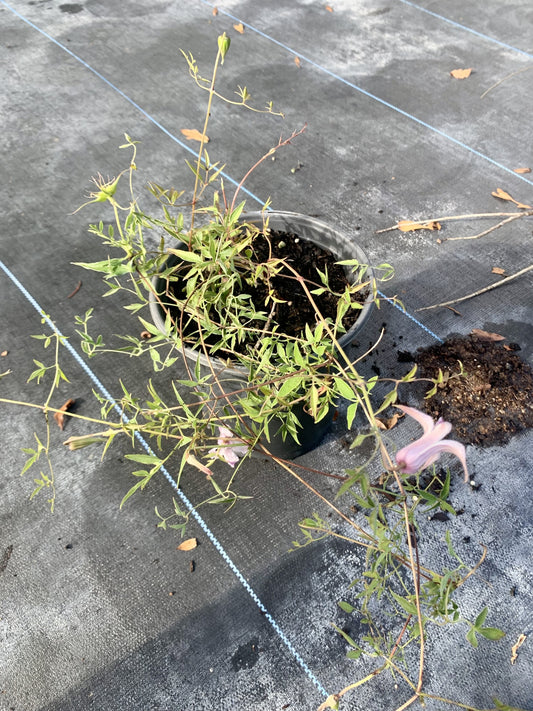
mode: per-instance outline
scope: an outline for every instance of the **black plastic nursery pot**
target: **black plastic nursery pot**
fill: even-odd
[[[361,264],[368,264],[368,260],[363,250],[345,235],[326,224],[314,218],[296,213],[269,211],[268,216],[268,229],[285,233],[298,235],[301,240],[313,243],[317,246],[332,253],[337,260],[357,259]],[[302,404],[295,404],[293,411],[302,427],[298,430],[298,443],[288,434],[284,441],[281,434],[275,434],[275,426],[271,427],[270,443],[262,438],[261,442],[271,455],[285,459],[294,459],[318,446],[331,427],[335,408],[330,408],[328,415],[317,423],[303,408]],[[232,367],[218,357],[209,357],[195,350],[185,347],[182,352],[192,371],[199,360],[201,377],[209,376],[215,395],[224,395],[252,385],[249,379],[247,370],[240,366]],[[368,321],[374,306],[372,294],[370,290],[356,321],[348,331],[339,338],[339,345],[346,351]],[[154,295],[150,293],[150,310],[154,325],[165,334],[165,314]],[[261,227],[265,220],[265,212],[250,212],[242,215],[241,221]],[[153,279],[154,292],[161,293],[165,291],[165,282],[159,277]],[[368,273],[370,279],[374,274],[369,266]],[[346,268],[348,279],[353,277]],[[170,257],[169,261],[174,260],[178,261],[177,257]]]

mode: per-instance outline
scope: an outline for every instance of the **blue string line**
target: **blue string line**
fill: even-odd
[[[499,45],[504,48],[523,55],[533,60],[533,54],[508,44],[457,22],[414,3],[409,0],[398,0],[405,4],[445,22],[455,27],[463,30],[483,39]]]
[[[182,501],[211,542],[273,628],[304,672],[321,693],[327,698],[328,693],[298,652],[252,588],[207,524],[184,493],[178,487],[171,475],[165,467],[161,465],[161,471],[180,497]],[[114,399],[96,375],[89,367],[70,343],[61,333],[52,320],[44,312],[38,303],[23,285],[0,259],[0,267],[31,304],[49,326],[51,330],[57,334],[63,344],[108,401],[112,403],[115,410],[119,415],[123,422],[128,423],[129,419],[122,411]],[[149,455],[155,456],[147,442],[139,432],[135,430],[135,437]]]
[[[444,340],[442,339],[421,322],[414,316],[404,309],[405,308],[379,290],[377,292],[380,297],[384,299],[390,304],[399,310],[403,314],[434,338],[436,340],[442,344],[444,343]]]
[[[8,9],[20,19],[64,51],[96,76],[117,93],[173,141],[195,157],[197,156],[197,152],[173,134],[138,104],[103,75],[77,55],[46,32],[40,28],[13,8],[4,0],[0,0],[0,4],[4,5]],[[259,203],[264,204],[258,197],[242,185],[241,190]],[[238,187],[238,182],[236,181],[223,171],[219,173],[232,184]]]
[[[533,181],[528,179],[502,164],[459,140],[374,94],[351,82],[295,50],[252,25],[224,10],[208,0],[200,0],[203,4],[213,7],[217,7],[219,12],[240,23],[252,31],[280,47],[324,73],[371,99],[424,127],[476,156],[508,173],[514,177],[533,186]]]

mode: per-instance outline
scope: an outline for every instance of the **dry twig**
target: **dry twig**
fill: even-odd
[[[529,216],[533,215],[533,210],[526,212],[499,212],[487,213],[469,214],[454,216],[449,216],[418,220],[411,220],[412,223],[418,225],[435,222],[454,221],[478,218],[503,217],[512,217],[517,220],[520,217]],[[400,222],[391,227],[376,231],[375,234],[379,234],[399,229]]]
[[[505,278],[495,283],[477,291],[462,297],[450,301],[416,309],[417,312],[428,310],[440,307],[447,307],[451,305],[456,304],[482,294],[498,287],[520,276],[533,269],[533,264],[516,273]]]
[[[484,236],[508,223],[526,216],[533,216],[533,210],[528,210],[530,211],[520,213],[516,213],[508,217],[502,221],[495,225],[480,233],[479,234],[461,237],[455,237],[445,238],[441,240],[442,242],[446,241],[469,240],[477,239]]]
[[[480,97],[481,99],[485,97],[491,90],[495,88],[508,79],[520,73],[524,72],[533,68],[533,66],[530,65],[507,75],[497,82],[488,88]]]

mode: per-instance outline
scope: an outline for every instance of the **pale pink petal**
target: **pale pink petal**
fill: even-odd
[[[230,430],[225,427],[221,426],[218,427],[219,431],[219,435],[218,442],[220,444],[224,444],[228,443],[224,440],[230,440],[234,438],[233,434]],[[225,441],[220,441],[223,440]]]
[[[209,449],[209,454],[215,457],[225,460],[228,465],[232,467],[238,462],[240,457],[244,456],[249,450],[248,446],[241,444],[235,444],[241,441],[236,438],[232,432],[225,427],[219,426],[219,436],[217,442],[219,446],[210,450]]]
[[[396,453],[396,462],[401,472],[408,474],[414,474],[429,465],[429,460],[433,456],[423,444],[420,444],[420,439],[408,445]],[[438,456],[433,458],[434,462]]]
[[[466,451],[465,447],[462,443],[450,440],[444,440],[438,445],[441,451],[445,451],[450,453],[456,456],[460,461],[463,467],[464,471],[464,478],[465,482],[468,481],[469,476],[468,471],[466,460]]]
[[[430,416],[426,414],[421,412],[415,408],[407,406],[401,405],[396,405],[396,407],[414,419],[423,427],[424,433],[428,433],[432,431],[435,425],[434,421]]]
[[[450,440],[443,439],[452,430],[452,425],[440,418],[436,423],[427,415],[407,406],[397,406],[404,412],[419,422],[424,430],[424,434],[417,440],[398,451],[396,455],[396,462],[400,471],[407,474],[413,474],[433,464],[439,457],[442,452],[449,452],[453,454],[461,461],[465,474],[465,482],[468,478],[468,472],[466,462],[466,449],[461,443]]]
[[[434,426],[433,430],[422,435],[417,442],[426,446],[430,446],[439,442],[451,431],[453,425],[441,419],[440,418]]]
[[[233,449],[228,447],[221,448],[220,453],[227,463],[229,465],[233,468],[238,461],[239,461],[239,457]]]

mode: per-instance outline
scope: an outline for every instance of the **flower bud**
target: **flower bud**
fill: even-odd
[[[225,56],[230,46],[230,39],[225,32],[218,37],[218,46],[221,57],[221,64],[223,64]]]

